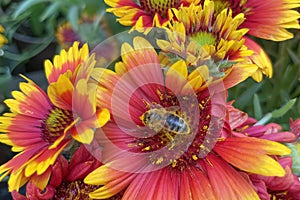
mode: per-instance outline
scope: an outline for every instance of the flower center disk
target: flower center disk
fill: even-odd
[[[93,185],[89,185],[85,184],[82,180],[76,180],[78,181],[68,182],[63,182],[56,190],[54,195],[53,200],[72,199],[89,199],[89,193],[97,189],[100,186]]]
[[[50,112],[46,120],[42,121],[41,126],[41,127],[43,131],[43,139],[51,144],[59,137],[63,134],[64,134],[64,130],[68,127],[73,120],[72,112],[67,110],[59,109],[61,108],[54,107]]]
[[[142,114],[140,118],[145,127],[154,132],[147,137],[136,138],[129,146],[134,148],[136,152],[148,153],[150,162],[151,163],[156,166],[169,166],[181,170],[185,169],[188,165],[195,164],[201,154],[208,153],[209,149],[205,144],[211,142],[206,136],[210,134],[209,128],[211,117],[211,102],[208,96],[200,101],[196,96],[180,96],[169,93],[164,95],[159,89],[157,92],[161,101],[156,104],[152,104],[148,105],[149,108]],[[146,129],[142,129],[144,134],[145,130]],[[193,101],[194,98],[197,102]]]
[[[200,32],[193,34],[191,37],[191,39],[197,43],[199,48],[200,48],[204,45],[215,45],[215,44],[217,40],[216,36],[213,35],[213,34],[205,32]]]
[[[139,1],[141,6],[145,11],[150,13],[154,15],[154,14],[158,13],[159,14],[163,17],[165,17],[167,14],[168,9],[173,8],[174,8],[178,7],[180,0],[141,0]]]

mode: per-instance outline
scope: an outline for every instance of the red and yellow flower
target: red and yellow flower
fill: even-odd
[[[78,80],[83,77],[78,77],[78,70],[80,66],[80,65],[84,65],[84,62],[90,61],[91,62],[95,62],[94,58],[88,59],[89,57],[89,49],[87,44],[84,44],[80,49],[79,46],[79,42],[75,41],[72,46],[67,50],[61,50],[59,55],[55,55],[52,63],[51,61],[47,59],[44,64],[46,77],[49,83],[50,84],[57,81],[59,77],[63,74],[69,73],[67,75],[73,84],[76,80]],[[91,63],[88,65],[95,65],[95,63]],[[92,69],[92,67],[88,67],[85,69]]]
[[[294,130],[294,124],[291,120],[291,131],[282,131],[282,127],[278,124],[274,123],[270,123],[265,125],[256,124],[257,120],[248,116],[248,114],[237,109],[230,105],[227,106],[228,114],[228,118],[232,130],[232,134],[236,136],[237,137],[254,137],[258,138],[265,139],[282,143],[291,143],[296,141],[299,137],[300,136],[296,134]]]
[[[286,171],[286,175],[282,177],[278,177],[270,176],[269,177],[258,175],[250,175],[250,177],[251,181],[260,197],[261,200],[278,199],[292,200],[300,198],[300,192],[299,194],[300,187],[300,183],[299,179],[296,175],[292,173],[292,161],[293,161],[291,157],[285,157],[279,159],[279,162],[285,170]]]
[[[53,171],[50,182],[44,190],[40,190],[36,185],[31,182],[28,183],[26,187],[26,196],[23,195],[13,190],[12,195],[15,200],[29,200],[33,199],[37,200],[54,199],[89,199],[88,194],[98,188],[99,186],[85,184],[83,180],[88,174],[101,165],[101,164],[90,152],[91,149],[87,149],[84,145],[81,145],[75,152],[69,162],[62,156],[59,157],[56,162],[53,166]],[[120,200],[123,194],[119,194],[110,199],[112,200]]]
[[[141,0],[137,1],[129,0],[105,0],[105,3],[111,7],[106,10],[109,12],[111,12],[118,17],[117,21],[121,24],[127,26],[132,26],[132,29],[138,29],[152,27],[162,27],[170,25],[170,20],[174,19],[174,12],[176,12],[176,8],[179,8],[182,4],[186,5],[191,2],[188,0]]]
[[[233,12],[234,16],[238,15],[242,12],[245,16],[245,20],[240,26],[240,27],[249,29],[248,34],[257,37],[270,40],[277,41],[281,41],[293,38],[293,34],[286,29],[292,28],[296,29],[300,28],[298,20],[300,16],[299,12],[295,9],[300,7],[300,0],[268,0],[264,1],[248,0],[213,0],[216,5],[216,12],[220,11],[225,8],[230,8]],[[204,0],[202,0],[203,4]]]
[[[82,42],[81,39],[81,37],[76,33],[72,27],[71,23],[70,22],[67,22],[60,24],[57,29],[56,34],[57,41],[59,44],[63,49],[67,49],[72,46],[74,42],[78,41]]]
[[[247,28],[237,29],[244,21],[244,16],[242,13],[233,17],[231,9],[224,9],[218,14],[215,13],[215,6],[213,1],[205,1],[203,6],[196,6],[192,4],[188,7],[181,7],[178,11],[176,17],[176,21],[173,21],[172,30],[166,29],[168,40],[158,40],[158,46],[165,52],[175,54],[180,57],[187,60],[189,66],[204,64],[209,65],[210,68],[214,68],[220,72],[215,75],[225,74],[227,70],[239,70],[236,68],[243,68],[242,71],[249,71],[257,81],[261,81],[262,72],[268,76],[272,76],[272,65],[268,58],[262,49],[257,45],[252,44],[245,36],[248,30]]]
[[[281,177],[272,176],[268,176],[249,174],[250,179],[253,185],[259,196],[261,200],[278,199],[285,199],[289,200],[295,199],[299,199],[300,182],[297,176],[292,171],[294,162],[298,163],[296,155],[295,157],[294,146],[291,144],[299,138],[297,123],[299,124],[300,119],[290,121],[290,131],[282,131],[282,127],[278,124],[274,123],[271,123],[264,125],[257,124],[257,120],[248,116],[248,114],[237,109],[230,105],[229,104],[227,108],[228,112],[228,117],[232,131],[233,135],[237,137],[253,137],[258,138],[265,139],[282,143],[286,143],[291,150],[293,150],[292,153],[293,158],[289,156],[276,158],[286,172],[285,176]]]
[[[99,93],[98,104],[108,106],[112,116],[112,120],[96,132],[96,139],[103,148],[103,165],[94,171],[85,178],[85,183],[102,186],[90,194],[90,198],[103,199],[108,198],[124,190],[124,195],[122,199],[252,199],[260,199],[242,171],[269,176],[284,176],[285,172],[281,165],[270,156],[273,155],[285,155],[291,151],[282,144],[266,140],[254,138],[241,138],[233,136],[227,118],[224,88],[214,82],[209,82],[209,70],[203,66],[189,74],[185,61],[179,59],[167,68],[161,64],[158,55],[152,46],[144,39],[137,37],[133,39],[133,47],[125,42],[122,47],[122,62],[116,63],[115,72],[98,68],[92,75],[99,83]],[[156,124],[146,125],[146,113],[156,110],[157,116],[162,116],[158,112],[168,112],[172,117],[167,119],[170,126]],[[174,120],[183,126],[175,128]],[[228,136],[224,137],[226,131]]]
[[[96,99],[95,87],[87,81],[95,63],[93,55],[83,60],[83,50],[76,50],[73,48],[67,53],[63,52],[65,56],[56,57],[53,69],[46,69],[49,84],[47,94],[37,85],[32,81],[24,77],[28,81],[20,83],[20,87],[21,91],[12,91],[13,99],[9,99],[5,101],[6,105],[10,108],[10,112],[0,117],[0,135],[0,142],[12,146],[12,151],[19,152],[16,156],[6,163],[0,166],[1,180],[7,175],[10,175],[9,182],[9,191],[17,190],[28,181],[30,180],[38,187],[43,190],[46,186],[50,178],[53,165],[58,157],[62,152],[74,139],[79,142],[88,144],[92,141],[94,134],[94,129],[103,125],[109,120],[109,114],[106,109],[96,108]],[[79,61],[72,58],[80,58]],[[76,77],[73,76],[76,72]]]
[[[112,32],[109,26],[109,24],[106,16],[102,16],[100,21],[98,21],[99,16],[95,15],[90,15],[86,13],[81,14],[77,24],[77,28],[72,27],[71,23],[68,21],[61,23],[58,27],[56,31],[56,38],[59,45],[64,49],[68,49],[72,47],[73,43],[77,41],[80,42],[80,47],[86,42],[88,42],[90,48],[93,48],[101,42],[112,36]],[[116,47],[115,41],[112,43],[110,43],[111,48]],[[90,34],[86,34],[86,30],[90,30]],[[114,54],[115,52],[111,50],[110,54]]]

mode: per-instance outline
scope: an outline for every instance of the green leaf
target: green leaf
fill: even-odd
[[[67,17],[71,24],[73,29],[76,31],[78,31],[79,27],[78,26],[79,10],[80,9],[76,6],[72,6],[69,10]]]
[[[288,143],[286,144],[292,151],[291,155],[293,159],[293,163],[292,167],[293,173],[294,173],[298,176],[300,176],[300,152],[298,150],[299,146],[297,149],[297,146],[294,144]]]
[[[278,109],[273,111],[272,113],[272,117],[275,118],[281,117],[282,116],[292,108],[295,103],[297,99],[295,98],[290,100],[289,100],[285,105]]]
[[[237,98],[236,96],[236,103],[235,105],[240,108],[243,109],[247,106],[248,106],[251,101],[252,97],[261,87],[264,83],[265,82],[260,82],[262,83],[258,83],[249,85],[248,86]]]
[[[16,10],[13,15],[13,18],[16,18],[21,14],[29,9],[33,6],[40,3],[49,1],[47,0],[27,0],[23,2],[22,2]]]
[[[23,50],[21,54],[16,54],[8,51],[7,50],[3,56],[3,58],[6,58],[13,61],[15,62],[11,63],[10,68],[11,71],[17,66],[23,62],[38,54],[46,48],[53,41],[54,37],[53,35],[51,36],[49,35],[45,37],[38,39],[37,42],[29,46],[25,49]]]
[[[287,50],[289,55],[295,64],[300,64],[300,59],[299,55],[294,52],[294,51],[289,48]]]
[[[98,28],[101,20],[103,20],[103,18],[104,18],[106,13],[105,10],[102,10],[98,15],[96,19],[93,24],[93,28],[96,29]]]
[[[256,125],[261,125],[265,124],[270,120],[273,118],[278,118],[282,116],[291,109],[294,105],[297,99],[295,98],[296,99],[292,99],[283,106],[280,108],[270,113],[268,113],[255,124]]]
[[[253,98],[254,112],[254,116],[256,119],[260,119],[262,116],[262,109],[260,103],[259,96],[256,94],[255,93]]]
[[[49,6],[46,10],[47,11],[43,13],[40,17],[40,21],[43,21],[57,13],[61,5],[62,7],[63,3],[62,1],[57,1],[59,2],[55,2]]]
[[[6,86],[11,82],[12,78],[10,71],[11,70],[7,67],[0,67],[0,93],[7,95],[8,94],[10,89],[10,88]]]

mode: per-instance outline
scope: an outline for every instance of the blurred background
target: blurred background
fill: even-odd
[[[0,24],[4,28],[3,32],[0,28],[0,33],[6,37],[5,43],[0,49],[0,115],[8,110],[3,101],[9,97],[12,90],[18,89],[18,82],[23,81],[19,74],[23,74],[33,80],[44,89],[46,89],[46,81],[43,69],[43,64],[45,59],[53,59],[54,55],[59,53],[62,48],[68,49],[76,39],[82,43],[87,42],[92,50],[97,44],[118,33],[128,30],[128,27],[124,27],[115,21],[115,16],[105,12],[106,6],[103,1],[95,0],[21,0],[1,0],[0,5]],[[229,91],[229,100],[234,100],[234,106],[246,112],[251,116],[259,120],[263,118],[281,124],[284,130],[289,130],[289,124],[290,118],[295,119],[300,117],[300,103],[299,99],[300,93],[300,32],[294,31],[295,37],[290,40],[282,42],[275,42],[263,40],[253,39],[260,44],[267,53],[272,61],[274,68],[274,74],[272,79],[264,78],[262,82],[258,83],[250,78],[244,82],[236,86]],[[9,160],[13,155],[8,146],[0,145],[0,164]],[[5,181],[0,183],[0,199],[10,199]],[[269,113],[274,113],[268,118],[264,118]],[[105,59],[109,59],[111,55],[106,55]]]

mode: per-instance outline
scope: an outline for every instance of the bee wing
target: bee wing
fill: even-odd
[[[124,131],[128,134],[134,137],[139,138],[146,138],[151,137],[157,134],[156,133],[156,132],[152,130],[145,126],[138,126],[135,128],[123,130]]]
[[[180,106],[171,106],[166,108],[164,108],[168,111],[175,112],[179,110],[180,110]]]
[[[159,104],[155,104],[157,103],[153,104],[150,104],[150,109],[164,109],[162,108],[164,107]]]

